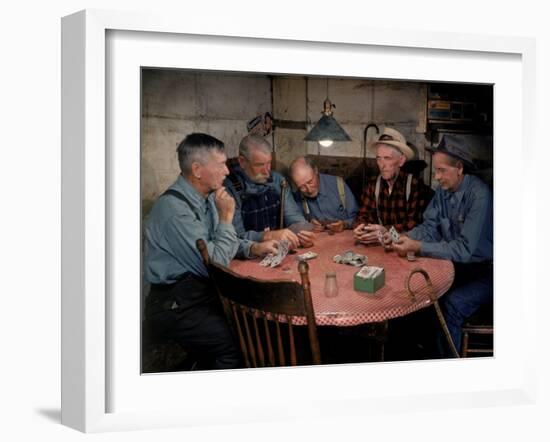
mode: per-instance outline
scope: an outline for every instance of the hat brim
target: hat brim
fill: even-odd
[[[369,143],[368,148],[370,149],[374,148],[379,145],[388,145],[397,148],[408,160],[412,160],[416,154],[414,152],[409,146],[398,141],[390,140],[377,140]]]
[[[468,167],[473,170],[477,170],[477,167],[473,161],[469,159],[464,158],[461,156],[454,153],[452,153],[447,150],[443,148],[437,147],[436,148],[426,147],[426,150],[432,153],[432,154],[437,153],[442,153],[457,159],[461,161]]]

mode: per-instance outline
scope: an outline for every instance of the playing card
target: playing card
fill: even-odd
[[[273,254],[269,254],[265,256],[259,264],[262,266],[266,267],[270,266],[274,256]]]
[[[396,243],[399,239],[399,234],[394,227],[393,225],[389,230],[390,235],[392,242]]]
[[[289,241],[285,240],[278,241],[278,249],[277,254],[268,254],[260,263],[261,266],[273,268],[281,264],[281,263],[287,255],[289,251]]]

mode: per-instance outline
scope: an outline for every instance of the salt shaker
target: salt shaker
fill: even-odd
[[[336,297],[338,294],[338,287],[336,277],[336,273],[333,271],[326,273],[324,291],[325,296],[328,297]]]

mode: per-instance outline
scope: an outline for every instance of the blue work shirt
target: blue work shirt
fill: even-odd
[[[263,194],[267,191],[268,187],[274,189],[280,197],[281,189],[281,182],[285,179],[282,175],[275,171],[271,171],[271,175],[266,183],[257,183],[251,180],[245,172],[238,166],[236,166],[233,173],[238,177],[243,188],[238,192],[229,178],[225,178],[224,185],[228,191],[236,199],[236,209],[233,223],[238,236],[246,240],[260,242],[263,240],[264,231],[245,230],[241,212],[242,202],[242,198],[251,195]],[[285,190],[284,211],[284,226],[286,227],[295,223],[304,223],[305,219],[291,194],[290,185]]]
[[[474,175],[465,175],[463,180],[456,192],[437,188],[434,196],[423,215],[423,223],[406,233],[410,238],[421,241],[420,255],[450,260],[459,263],[466,263],[492,261],[493,257],[493,212],[492,193],[486,184]]]
[[[299,190],[294,193],[294,198],[305,217],[306,213],[303,203],[304,199],[307,204],[312,219],[316,219],[320,221],[327,220],[344,220],[347,228],[351,228],[358,212],[358,205],[353,194],[344,181],[345,208],[342,202],[339,194],[336,176],[319,173],[319,191],[316,197],[310,198],[302,195]]]
[[[148,282],[156,284],[167,284],[176,282],[182,274],[189,272],[197,276],[207,277],[208,273],[196,244],[197,239],[201,238],[206,242],[210,259],[227,266],[236,253],[239,246],[239,241],[232,223],[220,223],[214,200],[215,196],[213,192],[206,198],[197,191],[181,174],[170,188],[184,195],[189,201],[199,217],[199,220],[191,207],[186,203],[174,196],[170,195],[161,196],[155,203],[145,223],[145,246],[144,273]]]

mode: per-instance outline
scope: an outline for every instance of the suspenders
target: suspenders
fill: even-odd
[[[344,181],[341,176],[336,176],[337,187],[340,200],[344,209],[347,209],[345,194],[345,190]],[[306,199],[300,191],[302,203],[303,211],[304,209],[305,218],[309,221],[311,220],[311,216],[309,207]]]
[[[168,189],[160,196],[170,195],[175,197],[187,204],[192,212],[193,212],[195,216],[197,221],[200,221],[200,217],[196,209],[184,195],[177,191],[173,189]]]

